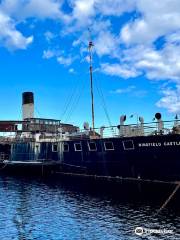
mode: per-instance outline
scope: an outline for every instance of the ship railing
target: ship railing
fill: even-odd
[[[50,136],[46,136],[40,135],[37,141],[36,136],[8,135],[0,136],[0,143],[10,143],[17,142],[15,143],[25,142],[46,141],[51,142],[67,140],[75,139],[79,140],[84,139],[97,138],[122,137],[144,136],[155,135],[178,134],[180,134],[180,120],[175,119],[177,120],[163,121],[162,120],[161,124],[158,122],[152,121],[154,122],[145,123],[120,125],[108,126],[104,126],[99,128],[91,129],[84,129],[77,132],[71,133],[65,133],[64,135],[59,133],[55,134],[54,133]]]
[[[122,137],[144,136],[157,135],[178,134],[180,134],[180,120],[172,120],[168,121],[162,121],[161,123],[161,127],[158,122],[152,121],[154,122],[145,123],[120,125],[103,127],[94,129],[94,134],[91,133],[90,136],[92,138],[102,138],[117,137],[121,136]],[[85,131],[87,132],[87,130],[82,130],[81,129],[82,134]]]

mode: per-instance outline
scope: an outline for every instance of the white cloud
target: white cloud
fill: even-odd
[[[111,21],[108,19],[104,20],[100,19],[102,20],[98,20],[94,21],[92,25],[91,26],[91,30],[93,34],[97,34],[103,31],[110,31],[110,30],[112,26]]]
[[[144,73],[149,79],[162,80],[170,80],[178,82],[180,82],[180,45],[178,44],[166,43],[162,49],[158,50],[157,50],[153,47],[149,47],[138,45],[137,47],[126,49],[128,50],[123,51],[124,56],[122,59],[122,61],[133,68],[134,67],[139,74],[143,74]]]
[[[23,3],[22,1],[16,0],[2,0],[1,3],[0,7],[1,11],[10,16],[16,16],[16,15],[19,11],[19,13],[22,11],[20,11],[22,7]]]
[[[87,56],[88,47],[87,49],[88,41],[91,36],[90,36],[92,32],[94,45],[94,49],[96,53],[100,57],[104,56],[105,55],[111,55],[112,57],[117,55],[118,54],[117,49],[118,49],[119,41],[118,37],[110,31],[111,27],[111,22],[108,20],[100,20],[102,21],[96,20],[98,21],[94,21],[90,28],[91,32],[91,33],[86,29],[80,36],[79,38],[73,41],[72,46],[80,48],[81,55],[83,55],[85,53]]]
[[[82,20],[83,22],[91,16],[95,14],[94,3],[96,1],[92,0],[87,0],[89,1],[81,0],[74,0],[76,1],[72,1],[73,7],[73,18],[76,19],[80,20],[80,21]]]
[[[135,9],[135,0],[83,0],[69,0],[70,5],[72,9],[72,12],[69,16],[69,21],[70,25],[66,28],[65,33],[72,33],[72,32],[81,30],[90,26],[93,28],[93,24],[94,26],[98,20],[98,18],[103,22],[105,21],[104,17],[105,17],[107,21],[107,17],[112,16],[120,16],[125,12],[129,12]]]
[[[61,6],[63,1],[59,0],[20,0],[22,1],[16,0],[3,0],[1,6],[1,10],[15,18],[19,20],[22,20],[30,17],[34,17],[42,19],[46,18],[57,19],[55,18],[60,18],[64,19],[67,17],[62,13],[61,8]]]
[[[166,41],[169,43],[178,44],[180,43],[180,30],[178,31],[177,31],[171,34],[166,37]]]
[[[33,36],[27,37],[23,36],[21,32],[17,30],[16,29],[15,23],[11,18],[0,11],[0,44],[12,50],[17,49],[26,49],[29,44],[33,42]]]
[[[134,43],[139,44],[145,44],[154,42],[157,38],[171,33],[171,32],[176,30],[180,28],[180,5],[179,0],[165,0],[161,1],[143,0],[138,0],[136,6],[137,10],[141,13],[142,18],[138,18],[133,22],[128,23],[121,29],[121,38],[125,43],[130,44]]]
[[[69,73],[74,74],[75,72],[74,68],[70,68],[69,71]]]
[[[50,31],[46,31],[44,34],[46,41],[50,43],[56,36],[55,34]]]
[[[143,19],[139,20],[139,19],[135,21],[136,22],[126,24],[122,29],[121,32],[121,37],[122,41],[123,41],[128,44],[134,44],[132,43],[141,44],[147,43],[146,44],[155,40],[157,36],[156,35],[155,29],[153,32],[151,28],[150,30],[149,27],[146,21]],[[140,36],[141,34],[141,38]]]
[[[101,31],[98,36],[96,40],[95,41],[95,49],[98,55],[101,56],[106,55],[117,56],[118,54],[118,40],[111,32],[106,30],[107,31]]]
[[[133,11],[131,10],[135,9],[135,5],[136,1],[134,0],[86,0],[71,0],[70,2],[73,9],[72,18],[78,20],[80,25],[88,22],[90,19],[92,17],[99,14],[107,16],[111,15],[112,16],[119,16],[126,12]],[[79,22],[83,20],[83,22]]]
[[[122,94],[129,93],[136,89],[136,87],[132,85],[130,86],[129,86],[126,88],[119,88],[113,91],[111,91],[111,93],[118,94]]]
[[[87,23],[91,22],[91,28],[94,35],[94,48],[99,57],[106,55],[113,59],[119,59],[119,63],[102,65],[102,71],[107,74],[126,78],[131,77],[135,77],[139,75],[145,74],[148,79],[169,79],[174,81],[178,81],[180,74],[179,69],[180,59],[179,61],[180,51],[179,47],[180,37],[180,7],[179,0],[171,0],[157,1],[159,2],[148,0],[115,1],[109,0],[92,0],[85,4],[88,1],[82,0],[76,0],[71,4],[74,8],[72,18],[73,19],[81,22],[83,27],[88,25]],[[102,16],[114,15],[119,16],[125,12],[135,10],[137,11],[136,19],[128,22],[122,29],[120,39],[116,35],[110,21],[105,18],[94,18],[99,14]],[[165,40],[165,44],[161,46],[161,49],[156,49],[153,45],[156,40],[163,35]],[[76,46],[82,43],[87,45],[87,35],[74,42],[73,46]],[[127,44],[125,49],[121,45],[123,42]],[[75,24],[75,28],[79,29]],[[86,42],[84,39],[86,36]]]
[[[133,0],[113,0],[115,1],[109,0],[97,0],[96,2],[95,0],[95,5],[98,10],[104,15],[108,15],[119,16],[123,13],[125,12],[129,12],[135,9],[135,1]]]
[[[112,64],[104,63],[106,64],[101,64],[101,71],[105,73],[106,74],[113,76],[119,76],[117,77],[127,78],[136,77],[138,74],[136,70],[134,69],[129,68],[129,66],[128,65]]]
[[[66,20],[66,16],[60,10],[62,2],[61,0],[21,0],[23,1],[15,0],[3,0],[0,4],[0,44],[4,46],[9,49],[26,49],[29,44],[33,42],[33,36],[26,37],[22,34],[20,30],[17,30],[17,24],[21,23],[28,18],[31,17],[42,19],[47,18],[55,19],[57,18],[61,19]]]
[[[44,50],[43,53],[43,58],[45,59],[49,59],[54,57],[55,55],[56,57],[56,52],[52,50]]]
[[[142,98],[146,96],[148,92],[145,90],[137,89],[136,86],[132,85],[129,86],[125,88],[119,88],[115,90],[111,91],[109,91],[113,94],[129,94],[134,97],[138,98]]]
[[[156,104],[158,107],[167,109],[170,113],[180,113],[180,85],[178,85],[177,84],[176,89],[172,89],[170,88],[162,90],[162,94],[164,95]]]
[[[64,51],[53,49],[55,50],[47,49],[49,50],[44,50],[43,53],[43,58],[46,59],[56,58],[57,62],[62,65],[66,66],[70,66],[72,63],[76,58],[74,57],[72,57],[69,55],[66,56],[64,52]],[[71,74],[72,72],[73,67],[71,70]]]
[[[60,3],[59,1],[51,0],[30,0],[29,3],[24,6],[24,11],[23,13],[25,18],[30,17],[47,18],[57,18],[61,17],[60,7]]]
[[[166,79],[179,82],[180,70],[180,7],[179,0],[163,0],[159,1],[143,0],[68,0],[72,9],[68,14],[63,13],[62,8],[64,0],[2,0],[0,6],[0,43],[8,48],[15,49],[26,49],[29,44],[33,41],[33,36],[25,37],[21,31],[17,29],[17,25],[28,18],[43,19],[49,18],[64,23],[63,30],[67,30],[67,34],[76,33],[78,37],[73,43],[73,47],[80,46],[80,51],[84,58],[87,53],[87,44],[89,37],[87,27],[91,27],[95,47],[94,48],[99,57],[105,56],[111,58],[111,62],[116,61],[116,63],[108,64],[106,63],[101,65],[101,70],[106,74],[125,78],[134,77],[143,74],[150,79]],[[60,64],[69,65],[73,62],[74,57],[54,50],[48,50],[43,52],[43,58],[50,58],[55,57]],[[117,26],[112,26],[113,20],[108,16],[116,16],[117,23],[119,20],[119,27],[121,27],[121,22],[119,17],[125,12],[130,12],[135,10],[137,14],[122,27],[121,31],[117,33]],[[154,43],[159,37],[163,37],[165,42],[159,50],[155,48]],[[45,31],[45,38],[49,43],[56,35],[52,31]]]
[[[61,56],[57,57],[57,59],[58,63],[63,65],[68,66],[72,64],[73,60],[73,58],[69,56],[68,57]]]

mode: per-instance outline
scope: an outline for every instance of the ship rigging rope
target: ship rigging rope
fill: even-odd
[[[106,117],[108,121],[109,125],[111,128],[112,134],[115,135],[114,129],[113,129],[111,120],[109,115],[107,106],[104,96],[101,85],[100,84],[100,80],[99,82],[97,78],[93,78],[95,79],[95,85],[100,98],[102,103],[101,104],[104,111]]]
[[[35,112],[36,112],[38,117],[41,117],[42,115],[37,108],[36,106],[35,108]]]
[[[78,88],[79,81],[77,81],[73,88],[71,93],[69,97],[69,93],[68,96],[65,102],[63,109],[62,114],[60,119],[63,120],[61,119],[65,118],[68,113],[68,111],[72,102],[74,97],[75,97],[75,93],[77,92]]]
[[[102,92],[102,89],[98,86],[97,81],[97,80],[96,78],[95,84],[97,91],[102,101],[102,106],[103,108],[108,121],[109,125],[112,126],[110,118],[108,113],[107,106],[105,101],[104,96]]]
[[[77,107],[81,97],[84,91],[85,86],[85,82],[83,77],[83,82],[79,85],[81,85],[81,88],[78,87],[77,90],[78,90],[75,96],[74,97],[73,101],[71,105],[71,108],[70,108],[66,118],[65,122],[69,121],[72,116],[73,113]]]

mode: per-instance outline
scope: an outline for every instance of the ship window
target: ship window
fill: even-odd
[[[76,143],[74,144],[75,150],[76,151],[82,151],[82,148],[81,143]]]
[[[63,151],[65,152],[69,152],[69,144],[65,143],[63,145]]]
[[[89,151],[97,151],[96,143],[94,142],[88,142],[88,145]]]
[[[134,145],[133,140],[126,140],[128,141],[123,141],[123,144],[124,150],[134,150]]]
[[[57,152],[58,150],[58,145],[57,144],[53,144],[52,147],[52,152]]]
[[[112,142],[105,142],[104,145],[106,151],[113,150],[114,150],[114,146]]]

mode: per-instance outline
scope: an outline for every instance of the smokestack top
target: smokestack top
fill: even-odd
[[[22,102],[23,106],[25,104],[33,104],[34,102],[34,96],[33,92],[23,92],[22,97]]]

